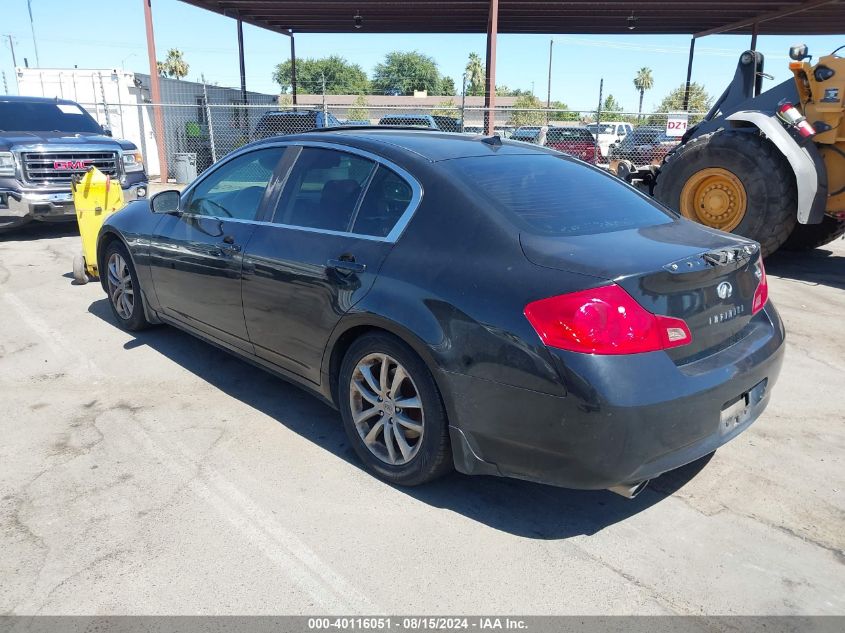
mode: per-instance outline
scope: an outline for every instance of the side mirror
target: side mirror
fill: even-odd
[[[113,136],[112,131],[111,129],[107,128],[103,128],[103,134],[106,136],[111,137]]]
[[[150,207],[153,213],[164,214],[178,213],[180,209],[181,193],[176,190],[166,190],[153,195],[150,199]]]
[[[801,61],[809,56],[807,44],[802,44],[800,45],[792,46],[789,50],[789,57],[793,60],[797,61]]]

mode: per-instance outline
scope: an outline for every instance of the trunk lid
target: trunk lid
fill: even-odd
[[[758,274],[759,248],[754,242],[708,229],[684,220],[675,222],[614,232],[556,237],[522,233],[520,239],[525,256],[533,263],[544,267],[581,273],[617,283],[651,313],[684,319],[692,334],[691,344],[666,351],[677,362],[689,362],[716,352],[732,344],[744,336],[752,316],[752,302],[759,280]]]

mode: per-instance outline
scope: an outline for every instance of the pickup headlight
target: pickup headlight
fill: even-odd
[[[142,155],[140,151],[134,150],[136,151],[129,151],[122,154],[123,168],[125,172],[134,172],[143,171],[144,168]]]
[[[0,176],[15,176],[15,163],[13,155],[11,152],[0,152]]]

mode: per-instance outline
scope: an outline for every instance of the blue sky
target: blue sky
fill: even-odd
[[[646,111],[685,79],[689,36],[623,35],[617,36],[549,35],[500,35],[496,83],[533,90],[543,100],[546,95],[549,39],[555,38],[551,99],[565,102],[574,109],[594,109],[598,96],[599,77],[604,77],[605,93],[611,92],[626,109],[636,111],[638,97],[631,80],[639,67],[648,66],[653,70],[656,87],[645,95],[644,107]],[[142,0],[77,0],[71,5],[62,0],[31,0],[41,67],[109,68],[123,66],[129,70],[148,73]],[[204,74],[208,81],[234,86],[239,83],[235,21],[173,0],[152,0],[158,58],[163,59],[169,47],[180,47],[190,65],[190,80]],[[443,73],[454,78],[457,87],[470,51],[484,55],[485,35],[371,35],[364,30],[345,35],[301,34],[296,37],[297,55],[302,58],[338,54],[359,65],[369,74],[386,53],[395,50],[416,50],[434,57]],[[733,75],[738,54],[749,45],[749,36],[719,35],[697,41],[693,80],[703,84],[716,97]],[[279,90],[270,77],[275,64],[290,57],[288,37],[245,25],[247,85],[250,90],[275,93]],[[759,36],[758,47],[766,56],[766,71],[776,77],[763,85],[771,86],[789,77],[787,52],[790,45],[804,41],[817,57],[845,43],[845,35],[821,37]],[[12,34],[19,66],[27,56],[31,67],[36,63],[25,0],[2,0],[1,34]],[[10,93],[16,93],[11,54],[5,36],[0,47],[0,70],[5,71]]]

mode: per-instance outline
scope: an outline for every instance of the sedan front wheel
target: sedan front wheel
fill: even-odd
[[[121,327],[131,332],[149,327],[149,323],[145,317],[137,275],[126,248],[122,242],[115,240],[108,245],[104,258],[105,262],[106,286],[111,309]]]

